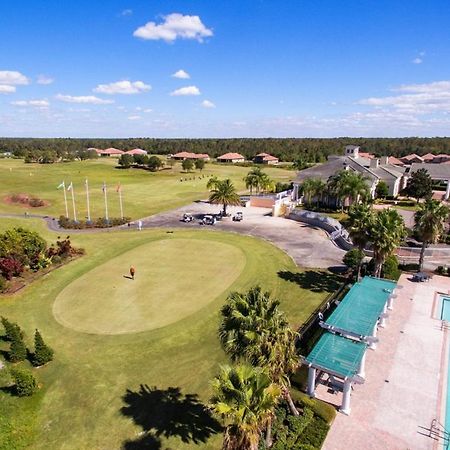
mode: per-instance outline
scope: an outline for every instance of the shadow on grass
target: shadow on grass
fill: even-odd
[[[329,272],[317,270],[307,270],[302,272],[280,271],[278,272],[278,276],[284,280],[296,283],[299,287],[318,293],[327,292],[329,293],[334,292],[339,288],[342,281],[342,277]]]
[[[125,405],[120,409],[123,415],[132,418],[135,424],[141,426],[145,434],[137,439],[125,442],[123,448],[127,450],[147,449],[154,450],[161,449],[161,437],[167,438],[174,437],[180,438],[183,442],[199,444],[204,443],[213,435],[222,431],[222,427],[212,416],[206,407],[199,399],[196,394],[188,394],[184,395],[178,387],[170,387],[164,390],[146,385],[141,385],[139,391],[135,392],[128,389],[123,398]]]

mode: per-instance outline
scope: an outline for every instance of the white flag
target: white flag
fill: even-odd
[[[64,188],[65,186],[64,180],[60,185],[57,186],[57,190],[58,189],[62,188],[60,187]]]
[[[71,191],[73,187],[72,183],[72,181],[68,187],[67,186],[67,191]]]

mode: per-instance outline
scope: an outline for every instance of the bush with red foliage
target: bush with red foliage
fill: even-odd
[[[24,268],[23,264],[19,261],[15,259],[10,257],[0,258],[0,272],[6,280],[11,280],[13,276],[19,276],[23,272]]]

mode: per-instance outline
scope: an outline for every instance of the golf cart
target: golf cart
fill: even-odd
[[[181,220],[186,223],[192,222],[194,219],[193,215],[189,213],[184,213],[182,218]]]
[[[215,216],[211,215],[205,215],[202,220],[201,223],[201,224],[206,225],[215,225],[216,220]]]
[[[243,219],[243,213],[241,212],[236,212],[234,216],[233,217],[233,221],[238,222],[242,221]]]

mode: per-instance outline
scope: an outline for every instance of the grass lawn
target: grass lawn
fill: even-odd
[[[26,342],[31,348],[34,329],[39,328],[45,339],[55,350],[55,360],[46,367],[33,370],[43,387],[33,398],[17,399],[4,390],[0,391],[0,449],[28,448],[39,449],[110,449],[127,448],[218,449],[221,441],[220,431],[202,405],[210,396],[209,382],[227,360],[221,349],[217,338],[218,312],[230,290],[244,290],[258,283],[278,297],[293,326],[302,323],[328,292],[325,286],[320,290],[308,290],[279,276],[280,271],[297,273],[298,269],[286,254],[265,241],[239,235],[210,231],[176,231],[171,235],[164,230],[145,230],[141,232],[120,231],[72,235],[73,245],[86,248],[86,255],[50,273],[14,295],[0,297],[0,314],[18,322],[26,333]],[[46,229],[41,221],[28,218],[26,226],[39,232],[49,241],[56,241],[56,235]],[[0,230],[21,224],[18,219],[0,219]],[[136,267],[136,281],[124,278],[131,263]],[[0,386],[5,385],[6,371],[0,372]],[[0,349],[6,349],[6,343],[0,341]]]
[[[187,174],[181,172],[181,163],[177,163],[174,167],[154,173],[138,169],[116,169],[117,159],[111,158],[89,161],[51,164],[47,165],[37,164],[25,164],[23,160],[7,159],[0,159],[0,213],[24,213],[27,209],[22,206],[7,204],[4,200],[6,196],[13,194],[30,194],[49,202],[48,206],[28,209],[31,213],[46,214],[57,217],[65,214],[63,195],[62,191],[55,188],[65,179],[67,186],[72,180],[74,184],[78,219],[86,216],[86,198],[84,188],[85,179],[89,179],[91,206],[91,217],[104,217],[104,202],[101,187],[104,181],[108,187],[109,217],[120,217],[119,199],[116,190],[118,183],[122,185],[125,216],[136,219],[181,206],[195,200],[207,197],[206,183],[208,178],[200,179],[198,171]],[[202,175],[215,175],[221,178],[230,178],[239,190],[245,190],[243,178],[251,168],[228,165],[207,164]],[[276,181],[287,182],[294,178],[296,173],[290,170],[269,167],[264,169],[267,174]],[[69,191],[68,196],[70,217],[72,217],[72,205]],[[180,181],[181,178],[191,178],[186,181]]]

